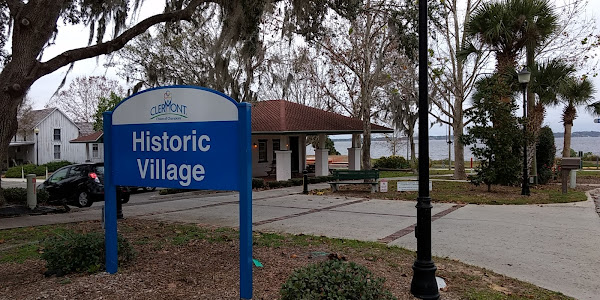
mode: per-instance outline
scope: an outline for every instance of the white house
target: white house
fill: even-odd
[[[76,163],[86,162],[86,160],[93,161],[103,161],[103,148],[99,143],[95,144],[86,144],[70,143],[70,141],[76,139],[82,135],[86,135],[91,133],[91,126],[87,123],[75,123],[57,108],[45,108],[47,109],[34,110],[27,116],[26,120],[19,120],[19,130],[9,145],[8,153],[5,159],[8,167],[27,163],[40,164],[44,164],[48,162],[64,160]]]

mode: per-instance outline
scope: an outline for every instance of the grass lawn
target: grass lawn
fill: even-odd
[[[492,186],[492,192],[487,192],[487,186],[481,186],[477,187],[469,183],[463,182],[441,181],[432,181],[433,188],[431,195],[432,201],[465,204],[491,204],[495,205],[512,204],[539,204],[562,203],[585,201],[587,198],[584,192],[592,188],[580,184],[575,190],[571,190],[566,194],[562,194],[561,185],[545,185],[531,186],[531,196],[521,196],[521,187]],[[416,201],[418,192],[396,192],[396,181],[388,181],[388,192],[371,194],[366,190],[364,186],[352,185],[348,185],[340,186],[339,194],[357,197],[367,197],[379,199],[400,200]],[[334,194],[328,189],[312,192],[319,194]]]
[[[87,232],[102,230],[100,222],[89,222],[7,230],[0,231],[0,284],[4,295],[10,295],[12,299],[36,298],[76,299],[239,299],[238,250],[238,230],[185,224],[175,224],[139,219],[128,219],[119,222],[119,231],[133,246],[138,254],[132,263],[120,267],[118,274],[74,274],[59,278],[40,275],[45,271],[44,262],[40,260],[40,252],[44,251],[40,243],[45,237],[68,231]],[[413,299],[409,292],[415,252],[378,243],[303,235],[254,233],[254,258],[261,262],[263,267],[254,267],[254,299],[278,299],[280,287],[294,269],[327,259],[331,256],[340,257],[365,266],[377,276],[386,279],[385,286],[399,299]],[[434,258],[438,270],[435,274],[445,279],[449,286],[440,292],[443,299],[572,299],[561,294],[540,288],[530,284],[456,261],[442,258]]]

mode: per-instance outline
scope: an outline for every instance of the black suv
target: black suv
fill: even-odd
[[[103,163],[86,163],[66,166],[57,170],[45,181],[37,189],[48,191],[49,197],[49,203],[71,204],[80,207],[90,207],[94,201],[104,201],[104,187],[103,183],[104,175],[104,167]],[[128,189],[124,187],[117,187],[117,199],[120,199],[123,204],[129,201],[130,194]]]

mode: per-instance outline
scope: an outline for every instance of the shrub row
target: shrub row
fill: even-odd
[[[10,204],[25,205],[27,204],[27,191],[25,188],[21,188],[15,187],[17,188],[3,188],[3,192],[6,202]],[[48,199],[49,195],[45,190],[37,190],[37,203],[45,203]]]
[[[9,168],[6,172],[5,177],[10,178],[21,178],[23,172],[24,175],[31,174],[36,174],[37,176],[41,176],[45,175],[46,169],[47,168],[49,172],[53,172],[62,167],[73,164],[68,161],[58,161],[54,162],[51,162],[38,166],[31,164],[22,165]]]
[[[285,181],[265,181],[261,178],[252,178],[252,189],[269,188],[279,188],[286,187],[299,186],[303,185],[303,178],[293,178],[289,180]],[[316,177],[308,177],[309,184],[312,184],[326,182],[334,180],[333,176],[320,176]],[[168,189],[161,189],[159,192],[160,195],[164,195],[173,194],[192,191],[191,189],[174,189],[170,188]]]
[[[284,187],[299,186],[303,185],[303,178],[293,178],[286,181],[265,181],[261,178],[252,178],[252,188],[277,188]],[[311,184],[326,182],[334,180],[333,176],[319,176],[315,177],[308,177],[308,183]]]

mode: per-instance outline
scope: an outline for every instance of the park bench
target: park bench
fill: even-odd
[[[338,185],[343,184],[360,184],[371,185],[371,192],[373,193],[376,191],[378,183],[377,181],[379,178],[379,170],[333,170],[334,182],[329,182],[332,188],[333,192],[338,191]],[[364,180],[367,179],[373,179],[373,182],[366,182],[346,181],[349,180]]]

